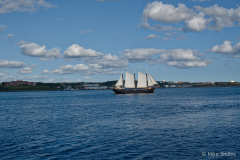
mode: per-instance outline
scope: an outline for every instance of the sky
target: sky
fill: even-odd
[[[24,80],[38,82],[101,82],[118,80],[122,71],[132,73],[136,70],[145,73],[146,69],[152,76],[157,81],[212,82],[226,82],[231,81],[240,82],[240,57],[240,0],[164,0],[160,1],[142,0],[39,0],[0,0],[0,82],[6,82],[18,80]]]

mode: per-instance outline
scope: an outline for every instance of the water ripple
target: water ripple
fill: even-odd
[[[1,103],[0,108],[0,159],[207,159],[217,159],[217,157],[206,157],[202,156],[202,152],[232,152],[236,153],[237,157],[218,157],[221,159],[239,159],[240,142],[240,105],[239,101],[240,97],[240,88],[237,87],[227,88],[199,88],[177,89],[157,89],[154,94],[134,95],[115,95],[111,90],[101,91],[84,91],[62,92],[24,92],[0,93],[0,99]]]

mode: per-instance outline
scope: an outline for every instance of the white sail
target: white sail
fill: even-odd
[[[137,88],[147,88],[146,74],[144,74],[140,72],[138,72],[138,79]]]
[[[125,86],[125,88],[135,88],[134,77],[134,75],[127,72],[126,73]]]
[[[148,75],[148,86],[153,86],[153,83],[149,77]]]
[[[115,85],[116,86],[123,86],[123,76],[122,74],[118,81]]]
[[[148,73],[152,82],[153,82],[153,85],[158,84],[149,73]]]

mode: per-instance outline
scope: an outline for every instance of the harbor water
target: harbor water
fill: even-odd
[[[240,159],[240,87],[221,87],[217,88],[166,88],[156,89],[154,94],[140,94],[118,95],[111,90],[91,90],[69,91],[15,92],[0,92],[0,159],[161,159],[187,159],[191,160],[196,159]]]

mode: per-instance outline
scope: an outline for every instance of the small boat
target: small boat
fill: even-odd
[[[114,94],[131,94],[148,93],[154,93],[154,86],[158,84],[149,73],[148,74],[146,69],[146,74],[144,74],[140,72],[138,72],[138,81],[136,86],[135,81],[135,68],[134,70],[134,75],[130,73],[126,72],[125,84],[124,85],[123,78],[123,72],[117,83],[115,84],[116,88],[112,90],[116,93]]]

